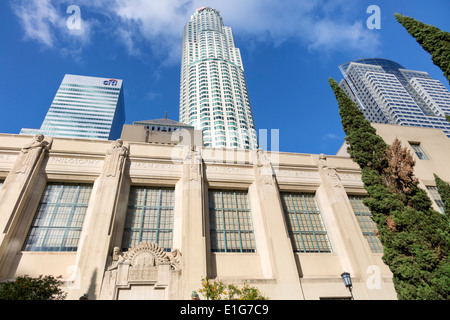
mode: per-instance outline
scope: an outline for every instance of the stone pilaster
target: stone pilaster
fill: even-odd
[[[365,299],[376,293],[376,291],[370,292],[365,284],[370,275],[366,272],[370,266],[376,266],[377,264],[374,257],[371,253],[356,220],[348,198],[347,193],[335,166],[332,163],[325,155],[321,154],[318,160],[318,168],[321,179],[321,185],[317,191],[317,195],[321,200],[330,210],[322,212],[324,219],[328,221],[327,228],[328,234],[334,239],[335,245],[333,250],[339,257],[342,267],[342,272],[346,271],[350,273],[353,280],[355,299],[359,297]],[[340,278],[340,274],[335,274],[336,278]]]
[[[261,148],[256,151],[256,157],[253,162],[255,180],[249,191],[253,194],[252,198],[257,200],[251,203],[253,214],[255,218],[255,223],[260,225],[264,231],[264,236],[256,239],[264,276],[276,279],[278,295],[275,299],[303,299],[303,297],[294,255],[284,220],[284,215],[274,171],[272,164]]]
[[[128,151],[128,147],[120,140],[113,142],[107,151],[103,168],[101,174],[95,182],[92,192],[88,210],[78,248],[76,262],[76,269],[79,274],[73,277],[80,283],[74,283],[68,295],[68,299],[77,299],[82,295],[87,293],[90,299],[98,299],[102,281],[106,267],[108,257],[112,252],[111,243],[113,236],[118,204],[121,194],[124,177],[124,172]]]
[[[207,276],[206,225],[205,194],[204,173],[203,162],[200,148],[194,145],[190,147],[185,147],[183,165],[182,188],[182,240],[181,251],[183,254],[184,267],[183,276],[185,285],[184,295],[184,299],[190,299],[192,291],[197,290],[201,285],[201,278]]]
[[[16,225],[21,218],[22,212],[26,202],[30,195],[33,191],[33,187],[38,177],[39,172],[47,151],[51,147],[52,138],[45,140],[43,134],[37,134],[32,141],[22,148],[11,170],[8,175],[0,192],[0,280],[4,278],[8,272],[15,254],[20,250],[21,242],[11,240]]]

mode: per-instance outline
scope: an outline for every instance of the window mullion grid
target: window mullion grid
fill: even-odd
[[[301,231],[301,227],[300,223],[298,219],[298,215],[303,213],[297,212],[297,211],[294,204],[292,194],[289,194],[289,198],[291,202],[292,206],[293,213],[294,215],[298,230],[298,234],[300,238],[304,253],[305,251],[306,253],[306,247],[304,243],[303,236]],[[297,242],[295,238],[294,236],[294,242]],[[293,232],[292,230],[291,232]]]
[[[147,188],[143,188],[142,202],[141,213],[140,221],[139,225],[138,234],[138,245],[141,241],[142,243],[142,235],[144,227],[145,218],[146,214],[147,194]]]
[[[254,250],[245,248],[245,237],[249,232],[245,228],[252,228],[251,223],[247,226],[247,216],[248,208],[239,208],[239,194],[234,191],[226,192],[222,190],[218,190],[209,193],[212,201],[209,207],[211,214],[215,215],[214,221],[222,220],[218,225],[214,224],[214,229],[211,230],[216,242],[215,247],[212,248],[213,251],[222,252],[243,252],[247,250]],[[253,237],[249,242],[253,249]]]
[[[159,189],[159,192],[158,197],[159,195],[158,204],[157,213],[156,220],[157,218],[156,224],[155,237],[155,242],[158,243],[159,243],[159,234],[161,230],[160,229],[161,216],[162,200],[162,189]]]
[[[356,210],[355,215],[359,215],[361,218],[365,230],[361,230],[366,239],[369,243],[371,250],[377,253],[381,250],[380,245],[376,240],[372,231],[370,231],[370,226],[369,228],[368,222],[372,221],[374,224],[372,215],[370,211],[370,213],[365,212],[358,203],[358,197],[354,196],[351,196],[351,201],[355,204],[356,208],[355,207]],[[361,229],[363,229],[363,227],[360,222],[359,224]],[[370,243],[368,239],[368,238],[370,238]],[[371,242],[372,246],[370,246]]]
[[[372,233],[367,223],[367,219],[371,219],[371,215],[365,213],[363,209],[361,209],[359,204],[358,202],[358,198],[354,196],[352,196],[353,201],[356,207],[356,211],[355,213],[360,216],[364,230],[362,230],[363,234],[363,235],[367,235],[369,238],[373,248],[374,248],[375,252],[379,252],[374,241],[373,240]]]
[[[159,242],[165,240],[161,232],[170,232],[171,229],[167,227],[163,229],[160,228],[164,218],[169,218],[167,217],[162,217],[163,210],[172,209],[173,211],[173,206],[167,205],[163,205],[163,201],[164,189],[160,189],[153,192],[149,191],[152,189],[144,188],[139,189],[142,194],[142,205],[135,204],[131,205],[129,203],[129,208],[133,209],[133,213],[127,213],[129,214],[140,215],[138,223],[128,228],[130,232],[130,240],[134,240],[137,244],[143,241],[150,241],[156,243],[162,247],[164,244],[171,245],[170,238],[168,243],[161,243]],[[166,251],[171,248],[164,247]],[[137,234],[137,236],[133,236],[133,232]],[[153,212],[157,212],[154,215]]]
[[[64,189],[64,188],[61,184],[56,201],[53,203],[46,203],[47,205],[52,204],[54,205],[48,224],[45,228],[46,228],[45,234],[42,241],[41,248],[41,252],[44,247],[44,246],[47,242],[47,240],[50,230],[53,229],[51,226],[54,221],[57,214],[59,208],[58,203],[59,205]]]
[[[240,212],[237,201],[237,197],[236,192],[233,192],[235,205],[236,209],[235,208],[236,216],[237,228],[239,243],[240,248],[240,252],[243,252],[242,240],[240,224]]]
[[[227,238],[226,233],[225,208],[223,198],[223,191],[220,191],[221,208],[220,209],[222,217],[223,238],[223,243],[224,251],[227,252]]]
[[[70,226],[75,209],[75,205],[78,201],[78,200],[80,193],[80,186],[77,186],[76,190],[75,195],[72,200],[71,207],[67,220],[66,225],[61,241],[60,247],[60,251],[62,251],[63,245],[66,242],[67,238],[67,234],[70,228],[71,231],[72,229]]]
[[[305,205],[306,212],[311,228],[311,232],[313,236],[317,247],[317,251],[320,253],[321,252],[319,242],[318,244],[317,238],[316,231],[314,227],[313,221],[311,219],[311,214],[309,206],[307,204],[305,197],[305,195],[302,195],[303,201]]]
[[[72,242],[66,243],[75,239],[71,232],[80,228],[71,226],[78,207],[79,208],[86,208],[85,204],[78,204],[79,197],[83,189],[82,185],[73,185],[76,187],[75,192],[70,191],[70,185],[66,185],[48,184],[43,196],[52,200],[54,194],[56,194],[52,202],[41,200],[39,207],[28,235],[27,240],[23,247],[23,250],[30,251],[67,251],[69,245],[73,245]],[[58,226],[58,219],[66,219],[65,225]],[[68,192],[69,199],[63,199],[64,192]],[[45,225],[38,221],[38,217],[40,221],[48,221]],[[55,231],[62,231],[61,236]],[[33,237],[30,244],[28,242],[31,236]],[[41,239],[38,244],[36,239]],[[39,230],[43,230],[41,235]],[[76,245],[70,248],[76,248]],[[67,211],[61,209],[69,209]],[[45,196],[47,192],[49,195]]]
[[[244,211],[244,213],[245,211],[247,216],[247,220],[249,223],[249,229],[251,231],[246,231],[246,234],[248,234],[250,238],[246,241],[250,241],[251,245],[251,252],[255,252],[256,250],[256,244],[254,236],[253,220],[251,215],[251,211],[249,205],[248,199],[248,195],[247,194],[245,198],[246,202],[246,207]],[[245,250],[249,250],[248,248]]]

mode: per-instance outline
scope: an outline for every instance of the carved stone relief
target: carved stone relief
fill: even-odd
[[[102,299],[131,299],[135,300],[148,299],[179,299],[179,293],[178,289],[182,281],[182,256],[180,251],[176,249],[171,252],[165,252],[163,248],[154,243],[148,242],[143,242],[125,252],[121,253],[119,248],[114,248],[111,258],[111,264],[105,271],[101,293]]]
[[[267,185],[273,185],[274,183],[274,178],[275,174],[270,161],[264,153],[263,149],[258,149],[256,152],[256,167],[258,179]]]
[[[44,140],[44,135],[40,134],[36,134],[32,141],[24,146],[21,151],[16,161],[15,166],[14,172],[18,174],[24,174],[28,170],[32,168],[41,154],[42,150],[48,150],[50,145],[49,142]]]
[[[338,173],[337,172],[335,167],[329,164],[327,159],[325,155],[320,153],[318,165],[326,174],[330,179],[332,182],[334,187],[339,188],[343,187],[342,186],[341,179]]]
[[[166,264],[170,265],[171,270],[182,270],[182,256],[180,251],[176,249],[171,252],[167,252],[155,243],[147,242],[141,242],[140,244],[121,254],[119,248],[114,248],[112,258],[112,263],[108,270],[112,270],[117,269],[120,264],[129,264],[131,268],[137,267],[140,268],[147,268],[151,269],[157,267],[161,264]]]
[[[112,143],[108,149],[106,155],[105,163],[106,167],[106,177],[115,177],[118,173],[121,168],[127,154],[128,149],[123,144],[122,140],[118,139],[118,140]]]
[[[199,177],[203,174],[202,163],[202,158],[200,149],[195,145],[190,146],[192,147],[186,147],[184,153],[183,160],[184,164],[190,165],[189,166],[189,180],[192,181],[197,181]]]

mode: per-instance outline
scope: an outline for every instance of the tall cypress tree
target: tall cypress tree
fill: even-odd
[[[434,26],[423,23],[413,18],[396,13],[395,16],[398,22],[402,24],[410,35],[414,37],[424,50],[431,54],[432,62],[439,67],[447,78],[450,84],[450,33],[441,30]]]
[[[430,53],[434,64],[440,68],[450,83],[450,33],[441,30],[434,26],[425,24],[413,18],[401,15],[395,12],[395,16],[398,22],[402,24],[410,35],[414,37],[418,43],[422,46],[424,50]],[[444,182],[435,175],[436,179],[436,183],[440,185],[438,188],[439,193],[445,204],[444,198],[449,198],[449,191],[447,191],[447,187]],[[450,199],[448,199],[445,209],[446,214],[450,216]],[[446,114],[445,117],[450,123],[450,115]]]
[[[450,232],[449,221],[446,216],[434,211],[431,207],[431,201],[425,191],[412,179],[407,189],[402,188],[402,183],[388,183],[397,179],[386,176],[393,172],[399,172],[390,168],[390,162],[387,155],[395,151],[389,146],[384,141],[363,115],[357,106],[345,93],[339,86],[336,81],[330,78],[330,84],[335,94],[338,104],[343,127],[349,147],[348,151],[352,159],[360,166],[363,184],[369,196],[363,201],[371,211],[379,233],[380,240],[383,245],[383,260],[389,267],[393,274],[393,281],[399,299],[433,299],[446,300],[450,299]],[[400,153],[404,149],[399,147]]]
[[[450,184],[442,180],[438,175],[434,174],[437,189],[440,196],[444,204],[444,213],[448,216],[450,216]]]

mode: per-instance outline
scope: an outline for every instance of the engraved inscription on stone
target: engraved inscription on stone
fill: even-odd
[[[72,158],[54,157],[50,157],[48,163],[51,164],[59,164],[70,165],[91,166],[102,166],[103,164],[103,160],[84,159],[80,158]]]
[[[130,168],[135,168],[150,169],[148,168],[157,169],[164,169],[166,170],[171,169],[175,169],[179,167],[172,164],[157,163],[145,162],[140,162],[132,161],[130,166],[132,167]]]
[[[277,175],[282,176],[299,177],[318,178],[319,176],[318,172],[307,171],[303,171],[289,170],[279,169],[277,173]]]
[[[130,281],[142,281],[144,280],[149,281],[154,280],[156,281],[158,277],[158,267],[154,266],[142,265],[138,265],[131,268],[130,269],[128,275],[129,282]]]

